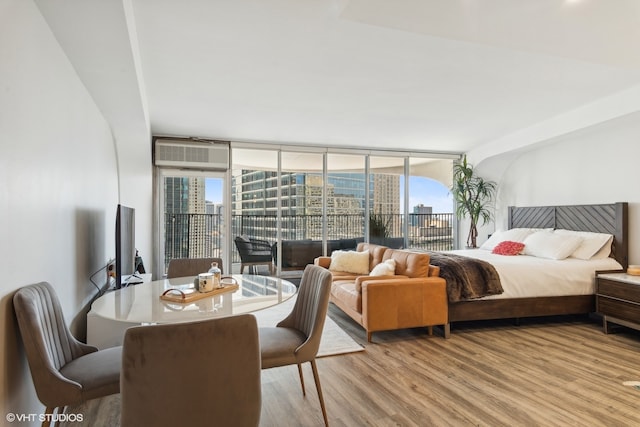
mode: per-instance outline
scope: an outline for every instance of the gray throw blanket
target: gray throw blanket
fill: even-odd
[[[485,261],[449,253],[428,251],[430,258],[430,265],[440,266],[440,276],[446,280],[448,297],[449,302],[455,302],[470,299],[474,299],[490,295],[501,294],[503,291],[498,273],[492,265]]]

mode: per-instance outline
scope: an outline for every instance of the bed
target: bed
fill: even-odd
[[[449,302],[449,324],[462,321],[533,317],[541,316],[580,314],[587,314],[595,311],[595,302],[594,287],[596,271],[605,271],[625,269],[628,265],[628,206],[626,202],[612,204],[534,207],[508,207],[508,228],[559,229],[597,233],[605,233],[613,235],[611,246],[611,260],[607,259],[589,266],[591,280],[585,289],[561,291],[564,280],[558,280],[558,286],[544,287],[548,290],[541,293],[506,290],[500,295],[489,296],[476,299]],[[529,265],[532,276],[547,271],[547,266],[535,260]],[[475,253],[474,257],[488,258],[482,249],[474,249]],[[567,264],[575,263],[580,260],[567,260]],[[509,262],[514,261],[518,257],[509,257]],[[449,335],[448,326],[445,335]],[[529,257],[524,256],[519,261]]]

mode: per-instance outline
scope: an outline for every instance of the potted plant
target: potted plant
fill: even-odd
[[[492,216],[492,212],[489,208],[489,204],[494,197],[497,184],[492,181],[485,180],[481,177],[476,175],[473,166],[468,163],[465,155],[460,163],[453,164],[453,183],[451,191],[456,203],[456,216],[460,219],[468,217],[470,221],[470,227],[467,239],[467,247],[472,248],[476,248],[478,232],[477,228],[479,220],[482,220],[482,225],[491,220]]]
[[[390,216],[385,217],[383,214],[370,213],[369,222],[369,232],[370,238],[379,238],[383,240],[389,237],[389,225],[391,218]]]

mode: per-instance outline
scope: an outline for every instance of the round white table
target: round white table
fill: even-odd
[[[109,292],[95,300],[87,316],[87,343],[102,349],[122,344],[125,330],[129,327],[138,325],[195,321],[256,311],[279,304],[295,295],[297,288],[291,282],[275,277],[245,274],[232,276],[240,287],[235,291],[214,295],[189,303],[177,303],[161,300],[160,297],[165,290],[174,288],[181,289],[192,288],[195,277],[187,277],[158,280],[131,286]]]

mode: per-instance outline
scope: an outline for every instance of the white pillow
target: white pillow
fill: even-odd
[[[482,249],[491,251],[500,243],[504,241],[511,241],[523,243],[526,237],[535,232],[542,230],[543,229],[527,228],[513,228],[505,231],[497,230],[490,236],[488,240],[483,243],[479,248]]]
[[[604,259],[608,258],[611,254],[612,249],[613,237],[612,235],[612,237],[597,253],[593,255],[590,259]]]
[[[566,258],[574,252],[582,242],[582,238],[578,236],[567,236],[548,231],[542,231],[529,235],[525,240],[524,254],[542,258],[561,260]]]
[[[389,259],[380,263],[373,268],[369,274],[369,276],[390,276],[395,274],[396,261],[393,259]]]
[[[582,238],[582,242],[574,252],[570,255],[571,257],[585,260],[589,260],[595,255],[608,243],[609,249],[613,238],[611,234],[577,231],[559,229],[554,231],[554,233],[564,236],[577,236]]]
[[[346,272],[356,274],[369,274],[369,252],[368,250],[360,252],[352,251],[334,250],[331,255],[331,260],[329,270],[335,271]]]

